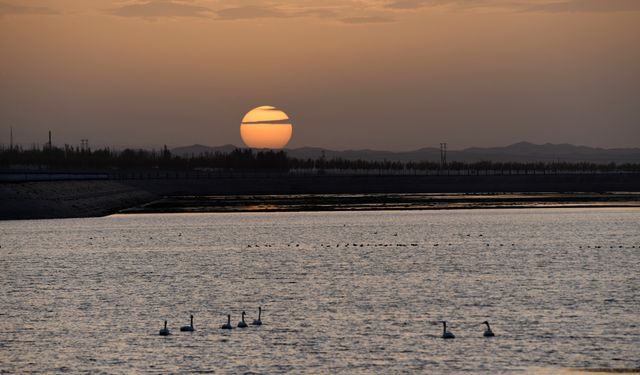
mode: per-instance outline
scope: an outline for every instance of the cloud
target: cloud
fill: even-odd
[[[385,8],[394,9],[416,9],[421,8],[427,5],[427,2],[424,0],[396,0],[384,5]]]
[[[252,121],[246,121],[242,122],[242,125],[255,125],[272,124],[276,125],[291,124],[291,120],[287,118],[283,119],[277,120],[272,120]]]
[[[309,17],[330,18],[335,18],[339,16],[339,15],[336,11],[329,9],[307,9],[309,10],[304,10],[296,12],[294,16],[301,17]]]
[[[569,12],[636,12],[640,11],[640,0],[567,0],[569,1],[551,2],[534,6],[527,9],[527,11],[540,12],[550,12],[554,13]]]
[[[153,18],[174,17],[206,17],[212,12],[211,9],[204,7],[171,0],[156,0],[127,5],[118,8],[110,9],[107,13],[114,15],[124,17]]]
[[[255,19],[258,18],[281,18],[288,17],[288,14],[276,8],[256,5],[248,5],[250,6],[245,6],[221,9],[214,12],[218,15],[219,19],[226,20]]]
[[[519,1],[499,0],[391,0],[383,5],[384,8],[395,10],[411,10],[429,7],[441,6],[455,8],[453,9],[492,8],[515,11],[544,12],[617,12],[640,11],[640,0],[523,0]]]
[[[359,16],[355,17],[341,18],[342,23],[353,24],[362,24],[383,23],[387,23],[394,22],[393,18],[382,16]]]
[[[0,2],[0,16],[13,15],[52,15],[59,14],[58,12],[50,8],[46,7],[15,5],[3,2]]]
[[[489,8],[497,8],[518,9],[523,6],[528,6],[532,0],[520,0],[520,2],[509,0],[392,0],[383,5],[384,8],[395,10],[409,10],[427,7],[447,7],[455,9]]]

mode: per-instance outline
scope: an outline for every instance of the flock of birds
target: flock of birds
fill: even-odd
[[[195,328],[193,322],[194,317],[192,314],[190,317],[190,325],[180,327],[180,332],[194,332]],[[168,323],[165,319],[164,323],[164,327],[159,331],[159,336],[167,336],[171,335],[171,331],[167,326]],[[234,328],[231,322],[231,315],[227,315],[227,323],[220,326],[220,329],[230,330]],[[260,306],[258,309],[258,318],[252,321],[251,325],[258,326],[262,326],[261,315],[262,310]],[[243,310],[241,320],[237,325],[237,328],[246,328],[249,326],[245,321],[246,314]]]
[[[451,331],[447,330],[447,322],[445,321],[440,321],[443,325],[443,332],[441,337],[444,339],[453,339],[456,337]],[[480,324],[485,324],[486,328],[483,334],[484,337],[494,337],[495,335],[491,329],[490,325],[488,321],[485,321]]]
[[[447,329],[447,321],[440,321],[443,325],[443,332],[441,337],[444,339],[453,339],[456,337],[452,332]],[[194,316],[190,315],[190,325],[180,327],[180,332],[194,332],[195,328],[193,322]],[[492,330],[488,321],[480,323],[486,325],[483,335],[485,337],[494,337],[495,335]],[[164,326],[159,332],[159,336],[167,336],[171,335],[171,332],[167,325],[168,323],[165,319]],[[220,329],[229,330],[234,328],[231,322],[231,315],[228,314],[226,323],[220,326]],[[258,309],[258,318],[253,321],[250,325],[258,326],[262,326],[261,316],[262,310],[260,306]],[[243,311],[241,315],[241,321],[237,324],[237,328],[247,328],[248,325],[245,321],[246,313]]]
[[[344,243],[343,247],[381,247],[396,246],[398,247],[407,246],[417,247],[419,243]],[[443,325],[443,332],[441,337],[444,339],[453,339],[456,337],[451,331],[447,330],[447,321],[440,321]],[[483,337],[494,337],[495,335],[490,326],[488,320],[481,323],[487,326],[483,333]],[[191,332],[195,331],[193,323],[193,314],[190,317],[190,325],[180,327],[180,332]],[[220,326],[220,329],[230,330],[234,328],[231,322],[231,315],[227,315],[227,322]],[[237,324],[237,328],[247,328],[248,325],[245,321],[246,312],[242,311],[241,321]],[[253,321],[250,325],[258,326],[262,325],[261,316],[262,308],[258,307],[258,318]],[[167,326],[167,321],[164,321],[164,327],[159,331],[159,335],[164,336],[172,335]],[[300,247],[300,244],[289,243],[286,247]],[[259,244],[249,245],[246,248],[257,248],[261,247]],[[332,247],[335,245],[321,244],[321,247]],[[276,246],[268,243],[261,246],[268,247]],[[434,243],[433,246],[438,247],[440,243]],[[600,248],[603,246],[593,246],[593,248]],[[335,247],[340,247],[342,244],[336,244]],[[395,232],[392,236],[399,236]],[[447,244],[452,247],[452,242]],[[466,234],[468,238],[472,234]],[[479,234],[479,237],[483,237],[483,234]],[[491,246],[488,242],[485,246]],[[516,246],[512,242],[511,247]],[[505,246],[503,243],[498,246]],[[617,246],[610,246],[611,249]],[[582,249],[583,245],[578,247]],[[592,246],[586,246],[588,249]],[[182,236],[181,232],[178,236]],[[618,247],[623,249],[623,246]],[[635,249],[635,246],[630,247]]]

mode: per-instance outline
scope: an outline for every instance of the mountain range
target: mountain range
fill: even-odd
[[[508,146],[483,148],[477,147],[447,151],[447,161],[473,162],[487,160],[502,162],[551,162],[555,161],[568,162],[589,162],[601,164],[610,163],[640,163],[640,148],[619,148],[607,149],[567,144],[535,144],[527,142],[520,142]],[[324,154],[327,159],[339,158],[351,160],[384,161],[440,161],[440,149],[427,147],[412,151],[398,152],[363,149],[359,150],[345,150],[341,151],[311,147],[284,149],[290,157],[305,159],[318,159]],[[226,145],[214,147],[196,144],[190,146],[178,147],[171,150],[173,154],[183,156],[196,156],[207,153],[228,153],[240,147],[232,145]]]

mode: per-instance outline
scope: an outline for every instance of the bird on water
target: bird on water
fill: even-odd
[[[233,328],[231,324],[231,322],[230,315],[227,315],[228,319],[226,324],[224,324],[219,328],[224,329],[229,329],[229,330]]]
[[[259,307],[259,313],[258,318],[253,321],[252,325],[262,325],[261,316],[261,307]]]
[[[484,324],[486,324],[487,327],[483,334],[484,337],[494,337],[495,335],[491,329],[491,328],[488,321],[485,321],[481,323]]]
[[[245,321],[245,315],[246,315],[244,311],[243,310],[241,320],[238,324],[237,327],[240,328],[246,328],[247,326],[246,322]]]
[[[190,315],[190,325],[186,326],[182,326],[180,329],[180,331],[185,332],[191,332],[195,331],[195,329],[193,325],[193,315]]]
[[[165,319],[164,324],[164,328],[160,329],[159,334],[159,335],[163,336],[167,336],[171,334],[170,331],[167,327],[167,322]]]
[[[455,337],[455,335],[451,332],[447,330],[447,328],[446,321],[442,321],[443,325],[443,331],[442,338],[445,339],[454,339]]]

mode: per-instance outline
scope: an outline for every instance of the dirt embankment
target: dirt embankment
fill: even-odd
[[[431,193],[445,194],[456,193],[567,193],[640,192],[640,174],[515,175],[491,176],[310,176],[249,174],[235,176],[204,178],[169,178],[121,180],[53,181],[14,183],[0,183],[0,220],[84,217],[102,216],[147,203],[163,197],[184,197],[223,196],[222,206],[228,206],[229,196],[248,195],[323,194],[408,194]],[[569,199],[581,204],[588,204],[590,199],[598,203],[613,200],[620,202],[621,196],[588,198],[583,195]],[[559,198],[542,198],[538,195],[536,204],[554,201]],[[378,196],[372,204],[394,203]],[[202,201],[196,199],[195,207],[203,207]],[[415,207],[415,202],[406,202],[399,202]],[[631,196],[630,200],[637,203],[637,196]],[[314,202],[320,207],[324,202]]]
[[[157,195],[117,181],[48,181],[46,182],[9,183],[0,183],[0,220],[62,218],[102,216],[117,212],[122,209],[145,203],[157,198]]]

